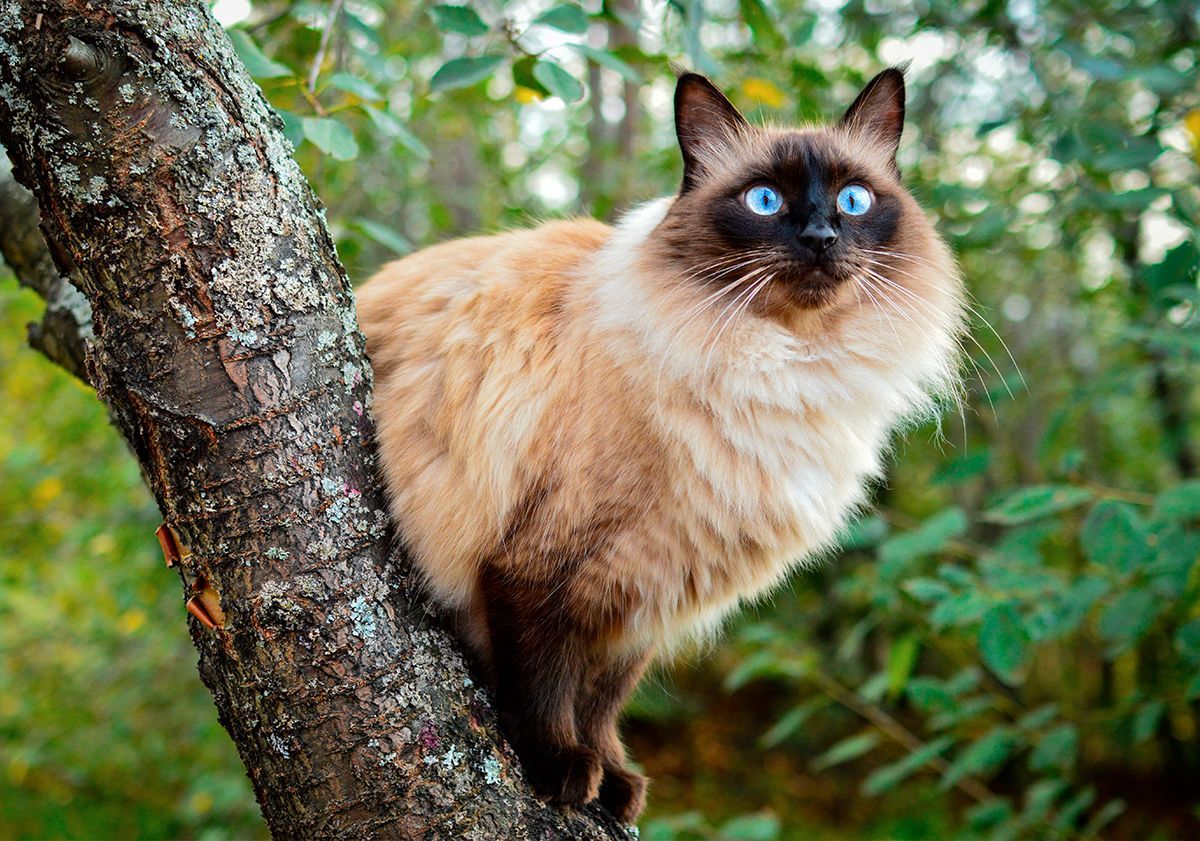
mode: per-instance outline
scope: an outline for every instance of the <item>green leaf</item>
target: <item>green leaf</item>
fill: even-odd
[[[430,85],[431,91],[445,91],[469,87],[490,77],[496,69],[505,60],[503,55],[485,55],[477,57],[463,57],[452,59],[441,66],[431,79]]]
[[[858,691],[863,698],[869,702],[879,702],[884,698],[887,688],[887,675],[885,671],[881,670],[874,674],[859,686]]]
[[[399,232],[389,227],[362,217],[357,217],[352,221],[352,226],[374,241],[390,249],[398,255],[403,255],[409,253],[414,249],[411,242]]]
[[[681,841],[710,833],[708,823],[700,812],[693,811],[662,818],[654,819],[639,825],[641,830],[640,837],[643,841]]]
[[[876,796],[891,789],[949,748],[955,742],[952,737],[942,736],[917,749],[901,760],[879,768],[874,771],[864,780],[861,791],[868,796]]]
[[[1107,639],[1120,643],[1129,643],[1140,637],[1152,622],[1160,607],[1159,601],[1150,591],[1143,589],[1124,591],[1101,613],[1098,625],[1100,633]]]
[[[1160,530],[1154,536],[1158,543],[1153,562],[1149,565],[1148,570],[1152,576],[1152,587],[1156,594],[1171,600],[1179,598],[1185,590],[1200,553],[1200,531],[1176,525]]]
[[[956,696],[975,690],[980,685],[983,675],[982,670],[974,665],[961,669],[945,682],[945,690]]]
[[[538,60],[531,56],[525,56],[512,62],[512,74],[515,85],[526,88],[533,91],[542,97],[549,97],[553,95],[533,74],[533,70]]]
[[[1106,151],[1096,156],[1092,163],[1095,168],[1103,172],[1115,172],[1133,169],[1145,169],[1163,152],[1162,146],[1154,138],[1138,137],[1130,139],[1125,147]]]
[[[933,484],[955,484],[975,477],[985,472],[991,464],[991,451],[987,448],[982,448],[951,460],[942,465],[935,471],[931,480]]]
[[[362,106],[364,110],[375,126],[382,134],[394,140],[419,157],[427,160],[431,158],[431,153],[427,146],[393,114],[389,111],[371,106]]]
[[[880,740],[879,734],[874,731],[869,731],[841,740],[811,762],[812,770],[817,771],[853,760],[867,753],[877,746]]]
[[[472,37],[486,34],[490,29],[472,7],[456,5],[436,5],[430,8],[430,13],[437,28],[443,32],[452,32]]]
[[[970,571],[959,565],[954,563],[944,563],[939,565],[938,570],[939,577],[953,585],[965,588],[977,587],[977,581],[975,576]]]
[[[540,15],[532,21],[532,25],[544,25],[569,34],[582,34],[587,31],[589,23],[586,13],[576,4],[565,3],[554,7]]]
[[[1148,529],[1135,509],[1127,503],[1104,500],[1095,505],[1089,513],[1082,526],[1080,541],[1087,557],[1093,562],[1117,572],[1124,573],[1136,570],[1151,557]]]
[[[1071,797],[1061,806],[1054,821],[1054,826],[1061,830],[1072,830],[1085,810],[1094,802],[1096,794],[1094,787],[1088,786]]]
[[[385,43],[381,34],[373,24],[367,22],[353,7],[348,9],[343,5],[342,16],[342,21],[348,32],[358,35],[370,42],[373,46],[380,47]],[[303,14],[303,4],[294,4],[290,11],[290,15],[293,19]]]
[[[902,586],[903,590],[919,601],[927,603],[938,602],[952,595],[952,590],[947,584],[936,579],[926,578],[916,578],[905,582]]]
[[[635,84],[642,84],[642,75],[626,62],[609,52],[597,49],[584,44],[569,44],[568,46],[576,50],[594,63],[618,73],[628,81]]]
[[[1040,729],[1050,723],[1059,714],[1059,706],[1054,703],[1047,703],[1021,716],[1016,723],[1017,728],[1024,731],[1032,731]]]
[[[1060,779],[1044,779],[1035,783],[1025,791],[1025,803],[1022,813],[1023,822],[1031,825],[1035,825],[1044,821],[1055,802],[1067,787],[1066,782]]]
[[[1170,520],[1189,519],[1200,516],[1200,480],[1188,480],[1180,483],[1162,492],[1158,497],[1154,506],[1154,514],[1157,518]]]
[[[979,634],[979,647],[985,663],[1006,683],[1014,683],[1017,670],[1023,665],[1026,656],[1028,637],[1019,614],[1010,603],[1001,603],[990,608],[983,617]]]
[[[929,729],[936,731],[945,730],[993,711],[993,700],[983,697],[972,697],[963,701],[960,705],[931,717],[928,722]]]
[[[1149,739],[1155,734],[1165,709],[1165,704],[1160,700],[1155,699],[1142,704],[1135,713],[1131,721],[1131,733],[1134,744],[1139,744]]]
[[[741,662],[726,676],[723,685],[727,692],[733,692],[755,679],[769,677],[802,678],[811,671],[811,664],[807,658],[781,657],[777,651],[763,650],[750,655]]]
[[[759,738],[759,744],[764,748],[774,747],[792,736],[809,720],[813,714],[827,706],[828,702],[824,697],[811,699],[794,707],[786,713],[765,733]]]
[[[1068,768],[1075,763],[1078,747],[1078,730],[1073,724],[1064,724],[1051,730],[1038,740],[1029,759],[1029,767],[1035,771],[1045,771]]]
[[[910,676],[920,650],[920,637],[914,632],[910,632],[894,641],[890,651],[887,666],[887,685],[888,695],[893,698],[897,697],[903,690]]]
[[[348,161],[357,157],[359,151],[357,143],[351,131],[338,120],[330,118],[306,117],[302,122],[305,138],[336,160]]]
[[[543,59],[535,64],[532,71],[534,78],[553,94],[567,103],[575,102],[583,97],[583,89],[581,85],[575,78],[556,63]]]
[[[1071,583],[1065,592],[1061,594],[1057,606],[1057,624],[1053,630],[1059,634],[1071,632],[1078,627],[1095,603],[1109,591],[1111,585],[1105,580],[1096,576],[1085,576]]]
[[[955,703],[953,696],[939,680],[926,677],[917,677],[909,680],[905,688],[905,694],[911,704],[922,712],[928,713],[953,707]]]
[[[719,833],[721,839],[731,841],[772,841],[779,837],[781,826],[779,818],[769,811],[735,817],[721,826]]]
[[[344,72],[339,72],[332,75],[329,79],[330,86],[352,94],[365,101],[372,102],[383,99],[382,94],[369,83],[364,80]]]
[[[254,41],[249,34],[242,30],[234,29],[227,32],[237,54],[253,78],[269,78],[288,77],[294,75],[293,71],[285,65],[275,61],[266,56]]]
[[[1138,78],[1150,89],[1157,94],[1162,95],[1176,94],[1185,89],[1191,84],[1191,78],[1188,74],[1166,64],[1160,64],[1137,70],[1134,75]]]
[[[1182,656],[1192,662],[1200,662],[1200,618],[1196,618],[1181,626],[1175,634],[1175,646]]]
[[[1200,697],[1200,672],[1191,677],[1184,691],[1185,700],[1192,701]]]
[[[979,804],[967,810],[965,816],[971,830],[981,833],[998,825],[1010,819],[1013,814],[1012,806],[1006,799],[996,798]]]
[[[299,115],[284,109],[276,109],[279,116],[283,124],[283,132],[285,136],[292,143],[293,147],[297,147],[303,142],[304,138],[303,117]]]
[[[1165,195],[1169,195],[1169,191],[1162,188],[1152,187],[1146,187],[1117,193],[1100,191],[1094,192],[1094,201],[1097,206],[1107,209],[1123,211],[1144,211],[1152,203]]]
[[[1062,485],[1057,486],[1042,485],[1025,487],[1009,495],[997,505],[985,512],[985,519],[1002,524],[1009,525],[1024,523],[1038,518],[1070,509],[1086,502],[1092,498],[1091,492],[1085,489]]]
[[[1124,79],[1128,73],[1126,67],[1120,62],[1110,58],[1085,55],[1082,51],[1068,50],[1079,67],[1098,80],[1107,81],[1115,81]]]
[[[836,538],[838,546],[844,551],[850,551],[874,547],[885,538],[888,532],[888,525],[882,518],[876,515],[870,515],[853,520],[844,527]]]
[[[1178,286],[1188,286],[1194,284],[1200,267],[1200,252],[1193,237],[1188,239],[1169,251],[1160,262],[1143,268],[1141,273],[1147,285],[1156,292]],[[1192,483],[1185,481],[1184,485]]]
[[[978,620],[986,611],[989,605],[988,600],[979,592],[972,590],[952,596],[938,603],[929,616],[930,623],[937,629],[941,629],[952,626],[961,626],[971,624]]]
[[[1125,800],[1115,799],[1105,804],[1090,820],[1078,835],[1083,838],[1091,838],[1096,837],[1101,829],[1125,811],[1126,807]]]
[[[881,546],[879,552],[881,561],[886,564],[903,564],[916,558],[936,553],[945,547],[949,541],[965,533],[968,523],[966,515],[961,508],[953,506],[939,512],[926,520],[915,530],[894,535]]]
[[[981,738],[963,750],[945,771],[941,785],[942,789],[948,789],[967,776],[991,771],[1002,763],[1018,744],[1009,728],[1002,726],[994,728]]]

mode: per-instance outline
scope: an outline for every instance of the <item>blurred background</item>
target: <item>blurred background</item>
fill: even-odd
[[[1200,391],[1197,227],[1200,223],[1200,21],[1197,2],[834,0],[622,0],[478,2],[457,6],[363,0],[305,3],[221,0],[211,6],[284,122],[355,282],[400,253],[453,236],[579,213],[611,219],[637,201],[675,190],[681,171],[671,123],[672,63],[709,74],[752,119],[790,124],[839,116],[865,81],[885,66],[909,61],[909,118],[900,159],[908,183],[958,252],[975,304],[965,407],[898,439],[891,473],[836,554],[733,622],[723,642],[648,680],[630,710],[626,730],[635,755],[654,779],[642,839],[1061,838],[1200,838]],[[0,266],[0,837],[254,838],[267,835],[239,760],[197,675],[176,577],[164,571],[153,532],[160,518],[95,395],[24,346],[24,327],[41,305]]]

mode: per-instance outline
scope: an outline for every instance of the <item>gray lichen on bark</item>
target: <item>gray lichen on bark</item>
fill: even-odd
[[[596,806],[564,814],[532,797],[452,639],[428,613],[392,538],[374,467],[370,406],[371,373],[354,317],[353,298],[317,204],[292,158],[277,119],[237,60],[227,39],[199,1],[0,2],[0,141],[9,149],[18,178],[36,194],[57,277],[75,276],[93,312],[86,372],[129,442],[165,517],[192,552],[179,567],[186,596],[201,590],[219,602],[224,624],[211,631],[191,621],[202,676],[243,759],[271,829],[280,837],[623,838],[628,834]],[[68,300],[57,300],[60,311],[81,312]]]

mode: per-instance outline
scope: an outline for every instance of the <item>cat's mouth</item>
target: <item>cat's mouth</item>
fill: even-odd
[[[789,297],[796,305],[809,309],[822,307],[832,302],[840,290],[852,278],[852,273],[847,269],[831,261],[793,261],[787,265],[786,270],[779,274]]]

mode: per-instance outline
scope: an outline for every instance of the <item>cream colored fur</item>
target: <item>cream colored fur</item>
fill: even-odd
[[[534,527],[546,547],[603,538],[580,576],[562,578],[563,596],[604,617],[605,644],[620,649],[671,646],[714,627],[737,603],[768,592],[790,569],[823,551],[864,497],[865,484],[878,475],[891,432],[908,418],[929,414],[932,394],[946,392],[954,380],[962,318],[961,288],[953,260],[908,194],[908,248],[925,262],[897,263],[891,279],[909,291],[880,304],[849,283],[828,307],[777,318],[748,309],[729,321],[728,297],[704,304],[714,290],[665,265],[649,247],[673,200],[659,199],[634,210],[613,230],[592,221],[551,222],[541,228],[445,243],[389,265],[359,292],[359,311],[376,371],[376,411],[381,458],[396,521],[436,600],[470,614],[482,563],[541,564],[506,552],[504,534],[535,489],[541,489]],[[521,574],[555,576],[551,567]],[[483,630],[467,630],[484,647]]]

